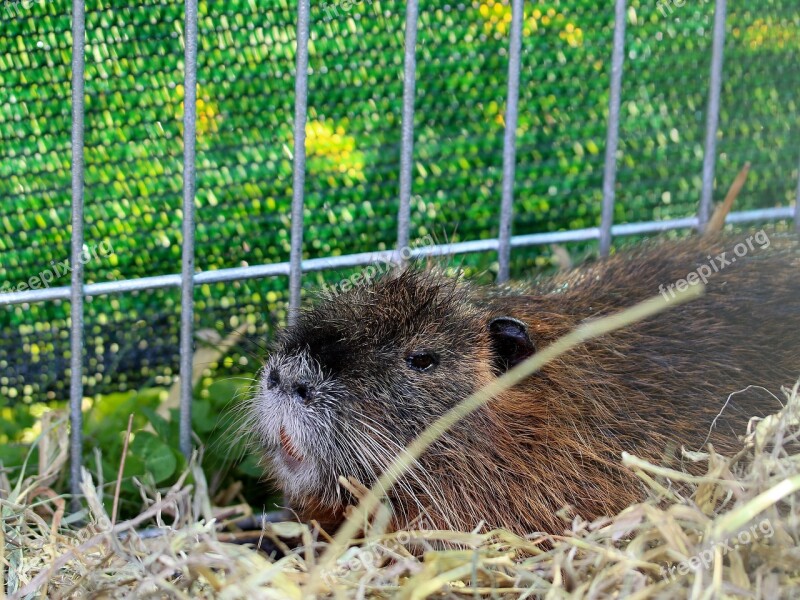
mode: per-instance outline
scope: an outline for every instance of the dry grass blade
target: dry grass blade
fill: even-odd
[[[733,206],[747,179],[751,165],[748,161],[744,166],[735,179],[728,192],[723,202],[716,207],[706,226],[705,235],[712,235],[722,231],[725,221]]]
[[[111,526],[113,527],[117,520],[119,498],[126,457],[127,456],[134,416],[133,413],[129,416],[123,448],[121,456],[117,479],[115,487],[113,504],[111,518]]]

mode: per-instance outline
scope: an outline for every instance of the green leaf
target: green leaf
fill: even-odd
[[[7,468],[13,468],[21,466],[24,460],[28,450],[27,446],[20,444],[2,444],[0,447],[0,464]]]
[[[128,461],[133,457],[134,464],[140,460],[143,464],[143,471],[152,474],[155,483],[161,483],[173,475],[177,468],[177,459],[171,447],[150,432],[140,431],[135,434],[134,439],[130,446],[130,455]]]
[[[234,401],[244,398],[246,393],[247,382],[242,382],[231,379],[214,381],[208,388],[208,396],[212,406],[218,410],[222,410],[232,406]]]
[[[144,460],[139,456],[130,452],[129,452],[124,465],[123,475],[126,479],[134,476],[141,478],[144,474],[146,470]],[[112,474],[110,480],[116,480],[116,473],[113,469],[109,472]]]
[[[255,478],[260,478],[264,476],[264,469],[260,462],[259,458],[253,455],[249,455],[238,465],[237,470],[244,475]]]
[[[159,437],[163,440],[170,440],[170,425],[168,421],[151,408],[146,406],[140,408],[141,413],[145,416],[153,427]]]
[[[212,431],[217,425],[217,419],[215,413],[212,409],[210,401],[206,400],[195,401],[192,407],[192,423],[194,430],[200,433],[207,433]]]

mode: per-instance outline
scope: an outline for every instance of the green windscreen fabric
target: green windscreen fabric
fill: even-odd
[[[86,208],[87,282],[99,282],[180,272],[183,86],[183,2],[89,0],[86,5]],[[230,0],[200,3],[197,154],[197,267],[202,270],[288,261],[291,193],[296,4],[281,1]],[[405,6],[401,1],[312,1],[305,209],[305,257],[317,257],[392,248],[396,235]],[[491,0],[458,3],[435,0],[420,5],[411,236],[455,241],[492,238],[498,231],[510,13],[509,3]],[[525,3],[513,233],[520,234],[599,225],[614,2],[569,1]],[[70,198],[70,2],[63,0],[0,2],[0,284],[5,292],[49,271],[49,285],[68,285]],[[628,13],[615,222],[631,222],[693,215],[700,195],[714,2],[630,1]],[[737,209],[788,206],[794,201],[800,156],[800,7],[795,0],[729,1],[716,193],[718,200],[745,162],[752,162],[751,175]],[[177,370],[179,291],[160,290],[92,298],[86,301],[86,395],[172,382]],[[69,378],[68,302],[0,307],[0,401],[29,402],[66,399]],[[285,318],[285,278],[197,287],[196,327],[223,333],[248,323],[250,335],[266,334]],[[529,276],[549,249],[514,250],[514,276]],[[496,256],[488,254],[466,259],[477,268],[493,270]],[[257,368],[258,351],[235,358],[242,370]],[[339,275],[308,274],[304,282],[309,289]]]

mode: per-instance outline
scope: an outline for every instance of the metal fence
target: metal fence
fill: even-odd
[[[81,254],[84,242],[84,80],[85,0],[73,0],[72,25],[72,189],[71,286],[0,294],[0,305],[66,300],[71,302],[70,416],[71,426],[71,492],[78,496],[82,461],[82,411],[83,303],[85,297],[163,288],[181,288],[180,378],[181,386],[180,419],[180,450],[188,456],[191,451],[191,423],[194,287],[203,284],[288,275],[290,296],[289,321],[295,320],[300,301],[302,273],[365,265],[383,258],[396,258],[397,251],[352,254],[337,257],[302,260],[305,168],[305,132],[308,92],[308,47],[310,24],[310,0],[298,0],[293,166],[293,194],[291,216],[291,249],[289,262],[198,272],[194,269],[196,96],[198,29],[198,0],[185,0],[184,143],[182,273],[85,285]],[[516,138],[524,0],[512,0],[503,162],[501,210],[498,238],[422,247],[412,250],[412,256],[431,256],[493,251],[498,253],[500,282],[508,279],[511,248],[586,240],[599,240],[601,254],[608,255],[613,237],[660,232],[682,228],[703,229],[710,215],[715,174],[727,7],[727,0],[716,0],[709,86],[701,197],[696,217],[613,225],[627,8],[627,0],[615,0],[615,10],[601,226],[561,232],[512,236]],[[397,249],[408,247],[409,239],[413,156],[418,0],[408,0],[406,8],[405,53]],[[800,232],[800,179],[795,206],[730,213],[728,223],[736,223],[793,218]]]

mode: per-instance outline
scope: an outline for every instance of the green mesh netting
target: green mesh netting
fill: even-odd
[[[115,254],[91,260],[85,267],[88,282],[176,273],[180,268],[183,2],[115,2],[87,1],[86,128],[86,245],[111,244]],[[275,0],[230,0],[200,4],[197,182],[197,265],[209,269],[288,260],[296,4]],[[313,2],[305,223],[306,257],[334,255],[392,247],[396,232],[404,15],[404,2]],[[456,3],[422,2],[419,33],[412,235],[459,241],[497,236],[510,6],[497,0]],[[517,160],[515,234],[595,226],[599,221],[614,2],[568,1],[526,3]],[[0,282],[15,286],[69,258],[70,56],[70,3],[65,0],[0,1]],[[632,0],[629,5],[616,221],[627,222],[692,215],[699,197],[714,2],[686,3]],[[754,166],[738,209],[788,205],[793,201],[799,160],[800,8],[795,0],[730,1],[720,137],[717,198],[747,160]],[[179,292],[170,290],[92,298],[86,304],[86,394],[171,381],[176,371]],[[0,309],[0,399],[64,399],[68,383],[68,303],[50,302]],[[286,281],[274,279],[198,287],[196,326],[226,331],[245,321],[257,335],[284,319]],[[522,277],[542,262],[542,248],[514,252],[514,274]],[[465,258],[471,266],[492,270],[494,255]],[[309,287],[342,274],[309,274]],[[61,276],[51,285],[68,285],[69,276]]]

